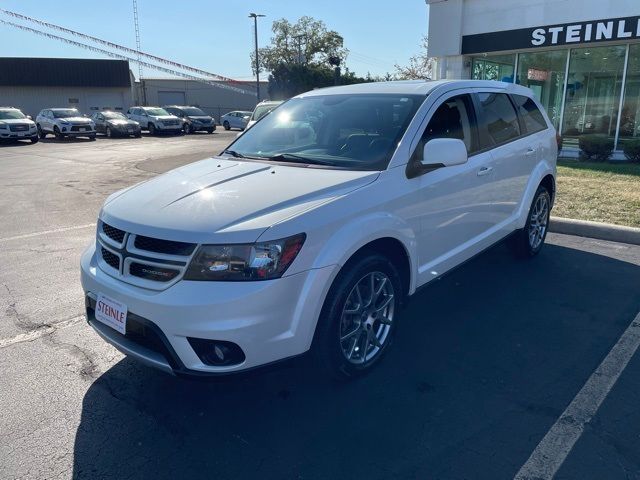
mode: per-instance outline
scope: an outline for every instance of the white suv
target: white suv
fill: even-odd
[[[37,130],[40,138],[43,139],[49,134],[53,134],[58,139],[63,139],[66,137],[87,137],[91,140],[95,140],[96,136],[95,125],[91,119],[87,118],[74,108],[52,108],[41,110],[36,119]]]
[[[30,117],[26,116],[18,109],[11,107],[0,107],[0,140],[9,140],[14,141],[22,139],[29,139],[33,143],[38,143],[38,138],[36,124],[32,121]]]
[[[104,339],[131,356],[168,372],[206,374],[237,372],[312,351],[319,364],[338,375],[354,376],[373,366],[388,348],[408,295],[506,237],[520,256],[534,257],[543,246],[554,197],[557,147],[554,128],[530,90],[514,84],[483,81],[411,81],[363,84],[315,90],[293,98],[253,126],[216,157],[193,163],[110,195],[99,214],[96,239],[81,257],[81,275],[89,323]]]
[[[127,117],[139,123],[143,130],[148,130],[151,135],[155,135],[159,133],[167,133],[180,134],[183,130],[183,123],[181,119],[176,116],[171,114],[162,108],[158,107],[148,107],[136,106],[129,109],[127,113]]]

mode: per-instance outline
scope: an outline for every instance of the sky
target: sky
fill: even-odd
[[[270,42],[272,21],[283,18],[293,22],[305,15],[324,21],[328,28],[341,34],[350,53],[345,66],[358,75],[379,75],[394,71],[394,63],[407,64],[410,56],[419,52],[420,38],[428,32],[428,8],[424,0],[232,0],[224,2],[217,0],[138,0],[139,21],[141,34],[141,50],[186,65],[240,80],[253,80],[249,55],[254,47],[253,20],[247,17],[250,12],[267,15],[259,20],[258,45],[265,46]],[[0,8],[52,23],[135,49],[135,35],[131,0],[112,0],[105,2],[81,0],[49,1],[39,0],[0,0]],[[15,57],[109,58],[103,55],[11,27],[0,23],[0,57]],[[165,73],[144,69],[144,77],[167,77]],[[31,25],[8,17],[0,12],[0,19]],[[137,66],[131,64],[132,69],[137,77]]]

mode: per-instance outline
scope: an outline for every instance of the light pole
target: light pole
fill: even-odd
[[[254,27],[255,49],[255,58],[256,80],[257,102],[260,102],[260,90],[259,69],[259,65],[258,42],[258,38],[257,21],[258,17],[265,17],[265,15],[253,13],[250,13],[248,17],[254,19]]]

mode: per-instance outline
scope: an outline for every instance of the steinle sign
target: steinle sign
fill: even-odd
[[[620,40],[634,38],[640,38],[640,22],[636,19],[622,19],[565,25],[543,28],[536,28],[532,33],[531,45],[535,46],[554,45],[560,45],[572,43],[588,43],[593,41],[616,40]]]
[[[546,47],[562,45],[585,44],[609,41],[626,41],[640,38],[640,16],[628,17],[577,22],[519,29],[476,34],[463,36],[462,41],[462,54],[484,53],[488,52]]]

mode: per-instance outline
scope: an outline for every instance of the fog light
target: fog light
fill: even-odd
[[[236,344],[232,342],[217,340],[213,340],[194,338],[188,337],[188,341],[200,359],[205,365],[214,366],[227,366],[236,365],[242,363],[246,358],[241,348]]]
[[[67,131],[66,127],[62,127],[62,132],[66,132]]]

